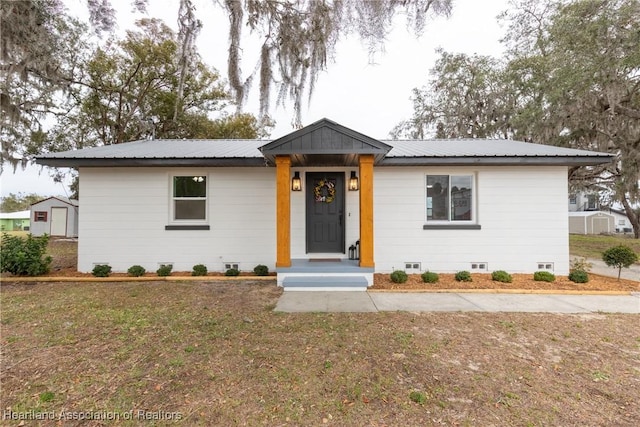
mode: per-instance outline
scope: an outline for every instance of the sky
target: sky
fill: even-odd
[[[499,56],[504,49],[499,42],[505,32],[495,17],[507,8],[508,0],[454,0],[453,12],[449,18],[435,17],[428,22],[424,34],[418,39],[408,31],[403,17],[399,17],[385,44],[385,51],[370,57],[365,46],[355,38],[341,41],[338,45],[334,63],[329,63],[326,71],[320,73],[311,102],[304,104],[302,114],[303,124],[310,124],[325,117],[373,138],[387,139],[394,126],[412,115],[411,90],[428,84],[430,71],[437,57],[435,50],[440,48],[450,52]],[[199,51],[205,62],[215,67],[224,75],[226,70],[227,36],[228,18],[218,9],[213,6],[214,0],[196,0],[197,13],[203,22],[203,28],[198,40]],[[36,193],[44,196],[55,195],[67,195],[68,190],[65,184],[53,182],[47,167],[31,166],[24,171],[19,168],[13,174],[10,166],[6,165],[0,179],[0,195],[5,196],[11,193]],[[147,16],[164,19],[167,24],[176,29],[178,0],[151,0]],[[294,130],[291,126],[293,111],[290,103],[284,107],[273,108],[272,115],[277,123],[271,134],[273,140]],[[120,32],[133,27],[134,21],[145,16],[131,13],[128,0],[111,0],[119,8],[118,24]],[[86,9],[86,0],[65,0],[69,10],[82,17]],[[258,115],[257,90],[253,90],[246,111]],[[243,60],[243,69],[252,70],[256,59],[248,49]]]

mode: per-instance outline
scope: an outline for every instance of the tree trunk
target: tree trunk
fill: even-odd
[[[622,197],[621,201],[625,209],[625,212],[630,221],[632,225],[635,239],[640,239],[640,216],[634,211],[626,197]]]

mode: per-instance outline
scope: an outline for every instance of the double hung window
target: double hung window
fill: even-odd
[[[172,220],[179,222],[205,222],[207,219],[207,176],[173,176],[172,181]]]

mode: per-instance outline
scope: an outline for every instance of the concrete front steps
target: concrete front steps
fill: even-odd
[[[285,291],[366,291],[369,286],[373,285],[373,268],[360,268],[357,260],[337,259],[293,259],[291,267],[277,268],[277,284],[283,287]]]

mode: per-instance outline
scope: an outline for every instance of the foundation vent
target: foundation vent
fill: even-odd
[[[405,262],[404,264],[405,268],[405,272],[410,273],[416,273],[421,271],[421,263],[419,262]]]
[[[471,270],[474,271],[488,271],[488,263],[486,262],[472,262],[471,265]]]
[[[542,271],[554,271],[554,263],[552,262],[538,262],[537,265],[537,270]]]

